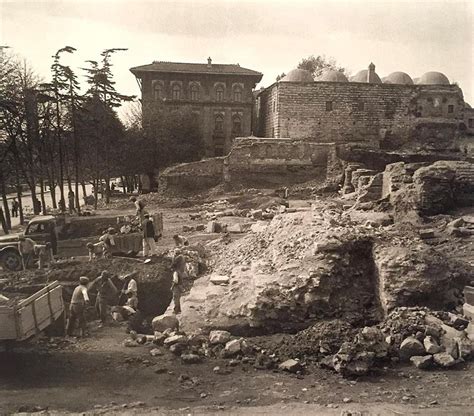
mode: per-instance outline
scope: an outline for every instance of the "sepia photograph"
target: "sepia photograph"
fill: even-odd
[[[474,108],[474,1],[463,0],[0,0],[0,415],[313,416],[474,415]]]

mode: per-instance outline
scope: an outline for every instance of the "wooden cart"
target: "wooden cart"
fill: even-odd
[[[7,341],[22,341],[38,334],[45,329],[61,316],[64,311],[64,304],[61,285],[56,280],[27,298],[13,305],[0,305],[0,343]]]

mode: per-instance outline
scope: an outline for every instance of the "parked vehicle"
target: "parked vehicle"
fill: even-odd
[[[22,264],[19,249],[19,238],[23,235],[39,244],[51,243],[54,254],[61,256],[68,256],[87,255],[86,243],[97,241],[98,236],[88,233],[84,236],[77,231],[100,227],[106,228],[114,221],[117,226],[117,218],[87,217],[57,217],[51,215],[34,217],[28,224],[23,234],[11,234],[0,237],[0,266],[7,270],[16,271],[21,270]],[[118,234],[114,235],[115,247],[112,254],[126,253],[128,255],[136,255],[142,248],[142,235],[141,231],[124,234]],[[157,237],[162,236],[163,225],[162,214],[152,214],[154,220]],[[78,238],[70,238],[69,235],[82,235]]]

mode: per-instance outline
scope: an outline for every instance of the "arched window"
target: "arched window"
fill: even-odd
[[[200,97],[199,85],[195,84],[191,84],[190,91],[190,97],[192,101],[198,101]]]
[[[218,85],[216,88],[216,101],[223,101],[224,99],[224,87],[222,85]]]
[[[154,85],[154,98],[155,100],[159,100],[163,98],[163,89],[161,83],[157,82]]]
[[[233,135],[238,136],[242,134],[242,124],[241,117],[238,115],[234,115],[232,119],[232,131]]]
[[[241,102],[242,100],[242,88],[239,86],[235,86],[233,92],[233,98],[235,102]]]
[[[175,83],[172,87],[172,99],[175,100],[180,100],[181,98],[181,87],[180,85]]]
[[[218,132],[223,132],[224,130],[224,118],[222,114],[217,114],[215,117],[215,131]]]

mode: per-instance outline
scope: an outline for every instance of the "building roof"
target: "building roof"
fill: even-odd
[[[137,76],[141,74],[150,72],[171,73],[181,73],[204,74],[233,75],[238,75],[259,77],[261,78],[264,74],[253,70],[241,67],[239,64],[222,64],[188,63],[169,62],[161,61],[154,61],[153,63],[146,65],[139,66],[131,68],[130,71]]]
[[[306,70],[297,68],[290,71],[289,71],[287,75],[280,80],[282,82],[312,82],[314,81],[312,76],[310,72]]]
[[[413,85],[414,83],[410,76],[404,72],[398,71],[392,73],[386,77],[382,79],[383,83],[392,84]]]
[[[329,69],[329,70],[324,71],[322,75],[318,77],[317,81],[336,82],[348,82],[348,80],[346,76],[340,71],[334,70]]]
[[[450,83],[448,78],[443,74],[439,72],[433,71],[429,71],[431,72],[427,72],[421,76],[418,82],[419,84],[430,85],[430,84],[435,85],[449,85]]]

